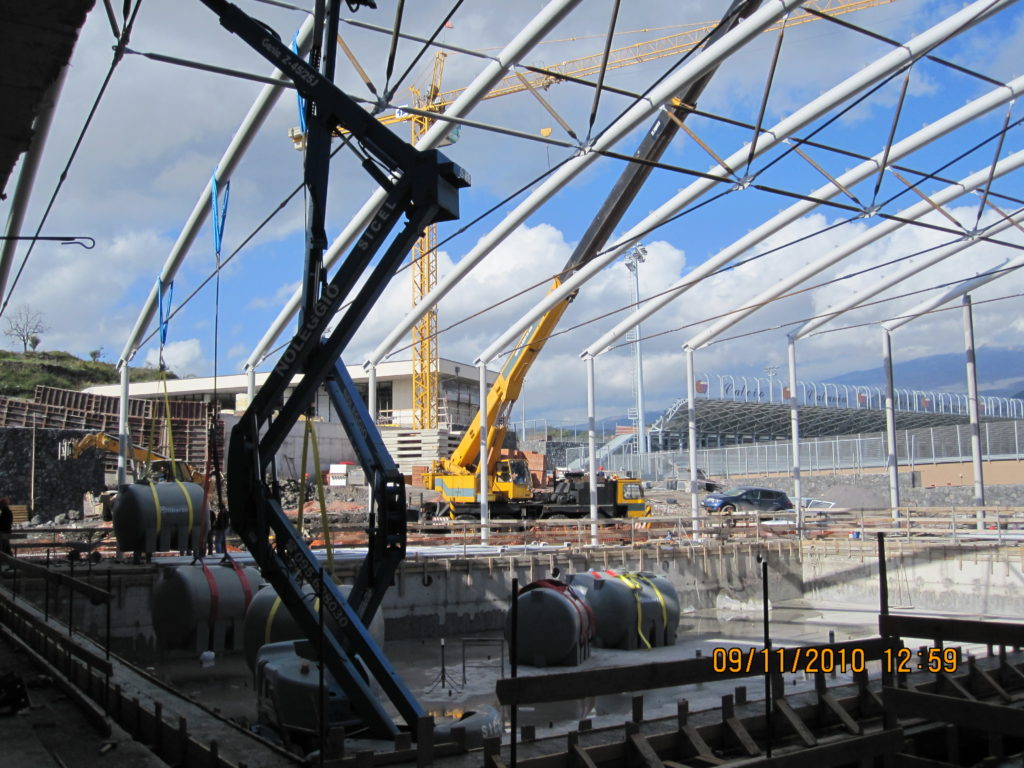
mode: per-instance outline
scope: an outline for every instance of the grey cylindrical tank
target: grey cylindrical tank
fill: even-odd
[[[254,670],[258,653],[261,647],[267,644],[302,639],[304,635],[288,610],[272,587],[267,586],[256,594],[246,613],[244,623],[244,649],[246,661],[250,668]],[[371,636],[379,645],[384,642],[385,628],[382,612],[378,610],[369,628]],[[305,601],[313,603],[315,610],[317,606],[311,585],[305,584],[302,589]],[[339,589],[346,599],[351,591],[351,585],[340,585]],[[330,617],[325,617],[325,621],[330,621]]]
[[[112,508],[113,526],[119,550],[150,554],[157,551],[174,551],[185,552],[193,544],[197,547],[205,543],[200,541],[202,525],[203,489],[195,483],[158,482],[129,484],[120,486]]]
[[[263,584],[260,575],[255,568],[232,565],[216,565],[194,564],[164,570],[163,579],[154,587],[152,599],[152,617],[154,632],[162,647],[171,649],[210,650],[216,651],[241,649],[246,609]]]
[[[667,579],[647,572],[629,573],[610,570],[568,575],[565,581],[581,594],[594,613],[596,628],[596,644],[603,647],[627,649],[655,647],[675,644],[679,620],[679,605],[677,591]]]
[[[519,662],[534,666],[577,665],[589,656],[589,648],[593,633],[592,613],[575,590],[556,580],[542,580],[530,584],[523,588],[517,598],[518,624],[516,635],[516,655]],[[511,646],[512,631],[510,614],[504,632]]]
[[[295,641],[269,643],[261,649],[254,671],[259,723],[274,727],[308,752],[314,745],[311,735],[319,732],[320,723],[319,708],[319,668],[316,662],[302,657],[297,652]],[[351,704],[344,692],[328,672],[325,676],[325,689],[327,705],[327,722],[339,722],[352,718]]]

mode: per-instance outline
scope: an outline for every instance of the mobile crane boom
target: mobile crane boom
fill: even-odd
[[[557,289],[566,278],[582,267],[597,255],[625,214],[653,169],[653,165],[663,154],[714,73],[712,69],[678,96],[666,115],[659,116],[634,153],[635,161],[627,165],[558,276],[553,279],[549,292]],[[486,447],[487,477],[492,478],[490,491],[499,503],[528,498],[532,495],[528,488],[502,479],[495,472],[506,433],[508,416],[520,394],[526,375],[574,297],[573,294],[552,307],[523,333],[490,390],[485,404],[488,428]],[[450,503],[472,503],[476,494],[475,474],[480,462],[480,416],[479,411],[450,458],[437,460],[426,480]],[[716,28],[707,37],[705,44],[714,42],[756,9],[761,0],[734,0]]]
[[[437,151],[420,151],[400,140],[319,72],[295,54],[270,29],[225,0],[199,0],[218,15],[222,24],[292,79],[299,93],[311,103],[310,114],[324,138],[306,154],[306,182],[314,209],[308,226],[305,300],[301,326],[231,434],[227,458],[230,522],[308,639],[320,638],[320,622],[311,602],[302,599],[302,582],[309,584],[338,628],[327,621],[319,657],[349,698],[353,708],[374,736],[393,737],[398,729],[355,663],[358,656],[410,728],[425,713],[366,629],[406,552],[405,481],[385,447],[339,357],[426,225],[458,217],[458,189],[469,185],[468,175]],[[324,381],[372,488],[368,552],[347,601],[285,517],[274,484],[265,477],[281,444]],[[330,133],[340,124],[387,170],[383,173],[368,159],[363,165],[388,192],[386,200],[331,279],[322,273],[323,231]],[[355,294],[333,332],[327,326],[368,270],[369,275]],[[337,27],[337,2],[328,21],[328,34]],[[302,373],[302,381],[285,397],[292,378]],[[394,236],[402,213],[407,220]]]

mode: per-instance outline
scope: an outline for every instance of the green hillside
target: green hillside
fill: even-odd
[[[19,352],[0,350],[0,396],[31,400],[37,385],[74,390],[80,390],[90,386],[117,383],[120,379],[116,366],[110,363],[82,360],[68,353],[56,351]],[[160,371],[150,368],[130,368],[130,379],[135,382],[158,380]],[[174,374],[168,373],[168,378],[177,378]]]

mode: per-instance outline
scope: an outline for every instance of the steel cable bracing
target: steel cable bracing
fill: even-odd
[[[702,279],[729,271],[737,267],[800,243],[854,221],[862,219],[860,215],[836,222],[818,230],[766,251],[754,255],[746,259],[728,264],[701,278]],[[859,271],[788,293],[777,298],[785,298],[812,290],[874,270],[910,259],[960,241],[963,237],[957,237],[957,239],[921,250]],[[493,304],[438,331],[439,334],[452,329],[497,307],[531,289],[550,283],[551,277],[537,283],[507,298]],[[636,304],[632,303],[591,318],[551,334],[545,338],[549,339],[592,324],[624,311],[635,308]],[[643,337],[641,340],[651,339],[718,319],[752,307],[761,307],[772,302],[769,301],[737,309],[665,331]],[[1022,245],[980,236],[977,239],[1017,249],[1024,250]],[[678,290],[678,285],[666,291],[657,293],[645,298],[641,303],[651,301],[666,293]],[[516,346],[502,353],[502,357],[515,352],[520,347]],[[675,220],[694,209],[688,209],[670,219]],[[629,345],[627,344],[612,345],[611,349]],[[649,230],[653,231],[667,223],[667,221]],[[956,231],[944,228],[948,232],[959,235]],[[903,223],[920,223],[913,220],[907,220]],[[614,250],[618,246],[611,246],[606,252]],[[728,191],[717,196],[728,195]],[[900,217],[890,217],[898,221]],[[1006,125],[1001,133],[1007,129]]]
[[[277,214],[284,210],[291,201],[305,188],[303,184],[299,184],[252,230],[230,254],[221,260],[219,265],[194,288],[167,316],[168,321],[174,318],[204,288],[213,280],[218,277],[223,268],[227,266]],[[342,143],[331,152],[331,158],[352,142],[351,136],[347,134],[342,137]],[[138,346],[142,347],[157,334],[157,329],[155,329],[142,338]]]
[[[429,49],[437,37],[451,20],[459,9],[465,0],[456,0],[453,6],[437,26],[432,34],[425,42],[421,50],[412,60],[400,77],[396,80],[395,89],[397,89],[400,83],[404,82],[414,68]],[[394,91],[386,91],[384,98],[386,101],[390,101],[393,95]],[[395,28],[395,39],[401,36],[397,27]]]
[[[770,300],[748,305],[657,333],[644,338],[655,338],[696,326],[740,312],[752,307],[760,308],[779,300],[802,294],[902,262],[963,242],[963,238],[959,238],[935,245],[852,272],[791,291]],[[774,330],[798,323],[808,323],[814,320],[835,316],[836,312],[831,308],[825,312],[807,319],[765,328],[759,330],[722,338],[711,341],[708,345],[756,334],[760,332]],[[970,278],[964,278],[874,301],[866,301],[858,304],[856,308],[865,307],[959,284]],[[999,221],[993,222],[990,227],[998,226],[1005,220],[1013,222],[1015,217],[1024,212],[1023,208],[1010,215],[1000,214],[1004,217]],[[1018,270],[1020,265],[991,270],[987,273],[992,275]],[[611,348],[627,346],[629,344],[619,344]],[[622,311],[629,307],[623,307],[616,311]]]
[[[471,228],[537,184],[571,159],[567,157],[479,215],[439,242],[435,247],[436,251],[451,242]],[[820,200],[816,202],[852,212],[856,215],[791,242],[736,262],[711,274],[718,274],[831,230],[845,223],[861,219],[861,207],[847,206],[831,201]],[[1010,129],[1024,122],[1022,118],[1004,126],[1003,130],[981,141],[942,166],[937,171],[927,172],[903,166],[892,166],[920,177],[914,186],[930,179],[947,181],[937,173],[1004,134]],[[648,161],[608,150],[602,150],[599,154],[628,163],[647,164],[660,169],[692,176],[719,179],[709,174],[668,163]],[[281,211],[302,188],[301,184],[243,240],[241,244],[223,261],[223,266],[227,265],[275,215]],[[528,291],[547,283],[560,274],[556,273],[532,286],[437,331],[439,335],[504,304]],[[868,156],[845,151],[840,148],[812,141],[810,137],[796,137],[790,140],[796,145],[806,145],[862,159],[869,159]],[[718,199],[735,190],[729,189],[675,215],[658,225],[647,230],[647,234],[675,221],[685,215]],[[217,275],[216,270],[207,277],[173,310],[169,318],[173,318],[204,287]],[[763,185],[751,185],[761,191],[786,196],[794,196],[809,200],[814,199],[787,191]],[[751,125],[738,122],[713,113],[701,112],[702,116],[715,120],[738,123],[741,127],[755,128]],[[346,137],[343,146],[348,146],[360,160],[366,159],[366,155],[351,144],[350,137]],[[534,137],[539,140],[569,148],[574,146],[570,142]],[[905,188],[880,205],[885,206],[911,190]],[[1017,198],[997,193],[991,194],[996,197],[1014,202],[1022,202]],[[389,356],[407,350],[408,346],[394,348]],[[755,173],[755,177],[775,163],[777,158]],[[140,346],[154,337],[155,330],[146,336]],[[267,352],[266,357],[287,345],[282,345]],[[871,95],[877,88],[856,101],[858,102]],[[648,301],[662,294],[658,293],[643,300]],[[339,147],[332,151],[333,157],[343,147]],[[617,245],[603,250],[601,254],[609,252]],[[399,271],[410,268],[411,263],[407,263]],[[924,226],[921,222],[904,222]],[[486,131],[492,127],[480,125]],[[952,232],[947,227],[941,231]],[[854,106],[850,104],[844,112]],[[493,130],[501,130],[496,125]],[[884,219],[885,214],[878,213]]]
[[[620,5],[620,0],[614,0],[612,11],[610,16],[608,30],[605,36],[605,43],[597,82],[591,108],[588,124],[588,129],[585,141],[589,142],[591,138],[596,119],[605,78],[608,59],[618,17]]]
[[[671,171],[682,173],[689,173],[690,175],[699,176],[700,174],[684,168],[675,167],[666,164],[656,167],[661,167]],[[606,150],[601,153],[613,158],[616,154]],[[780,190],[776,190],[766,187],[762,191],[777,192],[784,192]],[[856,153],[851,153],[847,151],[839,150],[835,151],[841,151],[845,154],[856,155]],[[622,157],[623,160],[631,161],[631,158]],[[590,87],[596,87],[590,83],[585,83]],[[561,146],[572,146],[564,142]],[[529,139],[534,139],[535,137],[530,136]],[[549,141],[549,143],[558,143],[554,142]],[[458,122],[453,120],[452,122]]]
[[[143,0],[137,0],[125,19],[124,27],[116,37],[117,43],[114,48],[114,54],[109,68],[84,122],[66,163],[60,175],[35,232],[33,237],[38,238],[49,216],[101,102],[114,73],[123,58],[136,19]],[[2,317],[8,305],[38,240],[33,239],[30,244],[7,293],[0,308],[0,317]],[[112,14],[112,9],[108,9],[108,15],[113,31],[118,29]],[[126,1],[125,9],[129,7]]]
[[[878,207],[885,207],[909,192],[914,191],[924,182],[930,180],[940,181],[947,184],[956,183],[955,181],[946,179],[936,174],[948,168],[984,146],[990,142],[999,139],[1011,129],[1020,126],[1024,121],[1023,117],[1011,123],[1005,124],[1002,130],[978,142],[968,149],[955,156],[941,166],[933,174],[922,174],[919,179],[879,204]],[[1024,200],[1000,196],[1004,199],[1009,199],[1013,202],[1024,205]],[[906,169],[895,165],[891,168],[903,171]]]
[[[391,78],[393,74],[398,41],[401,28],[405,4],[405,0],[398,0],[395,12],[394,31],[391,38],[387,59],[384,90],[386,95],[391,93],[390,84]]]
[[[838,221],[788,242],[738,261],[732,262],[685,286],[690,287],[700,280],[723,273],[801,243],[855,221],[863,220],[863,212],[858,208],[835,203],[835,207],[840,207],[853,212],[856,215]],[[451,330],[496,308],[521,295],[542,285],[550,284],[551,279],[564,276],[560,273],[556,273],[533,284],[512,295],[491,304],[437,331],[437,335]],[[687,209],[656,225],[649,228],[641,237],[645,236],[709,203],[735,191],[735,186],[719,194]],[[946,233],[961,236],[959,231],[893,215],[876,212],[876,217],[931,229],[938,229]],[[634,303],[595,317],[576,325],[554,333],[549,338],[588,325],[628,309],[634,308]],[[962,157],[1003,136],[1013,125],[1004,123],[1003,128],[991,136],[977,143],[969,152],[963,153]],[[1024,250],[1024,246],[979,235],[978,239],[1004,246]],[[641,303],[645,303],[661,296],[679,289],[678,285],[645,298]],[[610,253],[622,244],[615,244],[606,248],[597,254]],[[929,248],[894,261],[900,261],[934,249]],[[408,345],[394,349],[389,356],[408,349]],[[513,347],[505,352],[502,356],[515,352],[519,347]],[[821,205],[833,201],[820,201]],[[667,332],[674,332],[681,329],[673,329]],[[647,338],[654,338],[661,334],[657,334]],[[774,191],[767,187],[765,191]],[[818,200],[801,196],[805,199]],[[882,264],[875,268],[886,266]],[[613,348],[625,345],[617,345]]]
[[[828,21],[894,47],[900,47],[902,43],[855,24],[845,19],[841,19],[811,8],[804,8],[803,10],[823,20]],[[966,75],[976,78],[991,85],[1000,86],[1003,82],[970,68],[927,53],[923,58]],[[937,43],[936,47],[942,43]],[[996,3],[993,2],[990,7]]]
[[[765,152],[796,130],[832,111],[840,104],[862,92],[878,81],[903,71],[911,59],[924,55],[955,32],[973,25],[1009,4],[1009,0],[978,0],[912,38],[898,50],[886,54],[787,116],[758,138],[757,154]],[[481,354],[484,359],[492,358],[502,347],[515,341],[515,337],[532,321],[571,292],[577,290],[622,251],[616,251],[593,261],[531,308]],[[649,214],[622,237],[628,244],[636,241],[637,232],[667,218],[726,178],[726,170],[716,165],[710,172],[724,178],[713,180],[698,179]],[[772,222],[766,223],[704,264],[695,272],[701,274],[716,268],[732,258],[741,243],[749,243],[744,249],[757,243],[749,242]],[[595,348],[605,345],[622,335],[638,317],[631,315],[592,345],[584,354],[593,355]],[[748,154],[745,146],[728,158],[729,167],[739,166]],[[676,293],[650,305],[644,312],[649,314],[664,306]],[[393,343],[396,328],[380,347]],[[819,192],[822,197],[833,196]]]
[[[883,323],[910,317],[906,315],[898,315],[881,321],[877,320],[840,326],[812,333],[808,337],[867,327],[877,327]],[[774,326],[716,340],[712,344],[749,337],[760,333],[778,330],[794,325],[815,320],[822,316],[816,315],[810,317]],[[895,296],[870,302],[866,302],[863,306],[867,307],[917,295],[957,284],[963,281],[953,281],[948,283],[908,292]],[[1015,293],[978,301],[972,301],[972,305],[976,306],[1023,297],[1024,293]],[[953,310],[963,310],[959,305],[953,305],[936,308],[920,314],[923,316]]]

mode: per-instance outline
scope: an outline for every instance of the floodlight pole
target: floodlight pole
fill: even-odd
[[[687,397],[688,431],[689,479],[691,504],[692,538],[697,539],[700,525],[699,516],[697,482],[698,478],[696,453],[697,439],[695,400],[694,349],[685,345]]]
[[[792,459],[791,466],[794,494],[793,502],[795,511],[797,532],[798,538],[803,538],[803,515],[799,442],[799,412],[796,393],[797,389],[795,339],[791,335],[788,339],[788,352],[789,396],[788,401],[790,406]]]
[[[893,519],[899,519],[899,506],[900,502],[898,480],[898,459],[896,441],[893,371],[891,343],[891,332],[883,327],[883,363],[886,386],[885,397],[887,448],[888,452],[886,464],[889,478],[890,504]]]
[[[985,511],[981,508],[985,503],[980,433],[977,380],[974,338],[972,304],[971,298],[969,294],[962,297],[966,360],[966,369],[972,457],[974,480],[974,504],[977,508],[977,529],[984,530]]]
[[[596,433],[595,363],[594,357],[589,355],[585,357],[587,376],[588,432],[590,513],[591,525],[591,544],[595,546],[599,543],[598,505],[597,500]]]
[[[479,376],[479,397],[480,401],[479,416],[480,445],[478,462],[479,468],[479,499],[481,531],[480,529],[481,543],[486,545],[489,541],[489,518],[488,495],[489,489],[488,466],[489,461],[488,442],[488,423],[487,405],[488,401],[487,370],[486,363],[481,361],[478,366]]]

